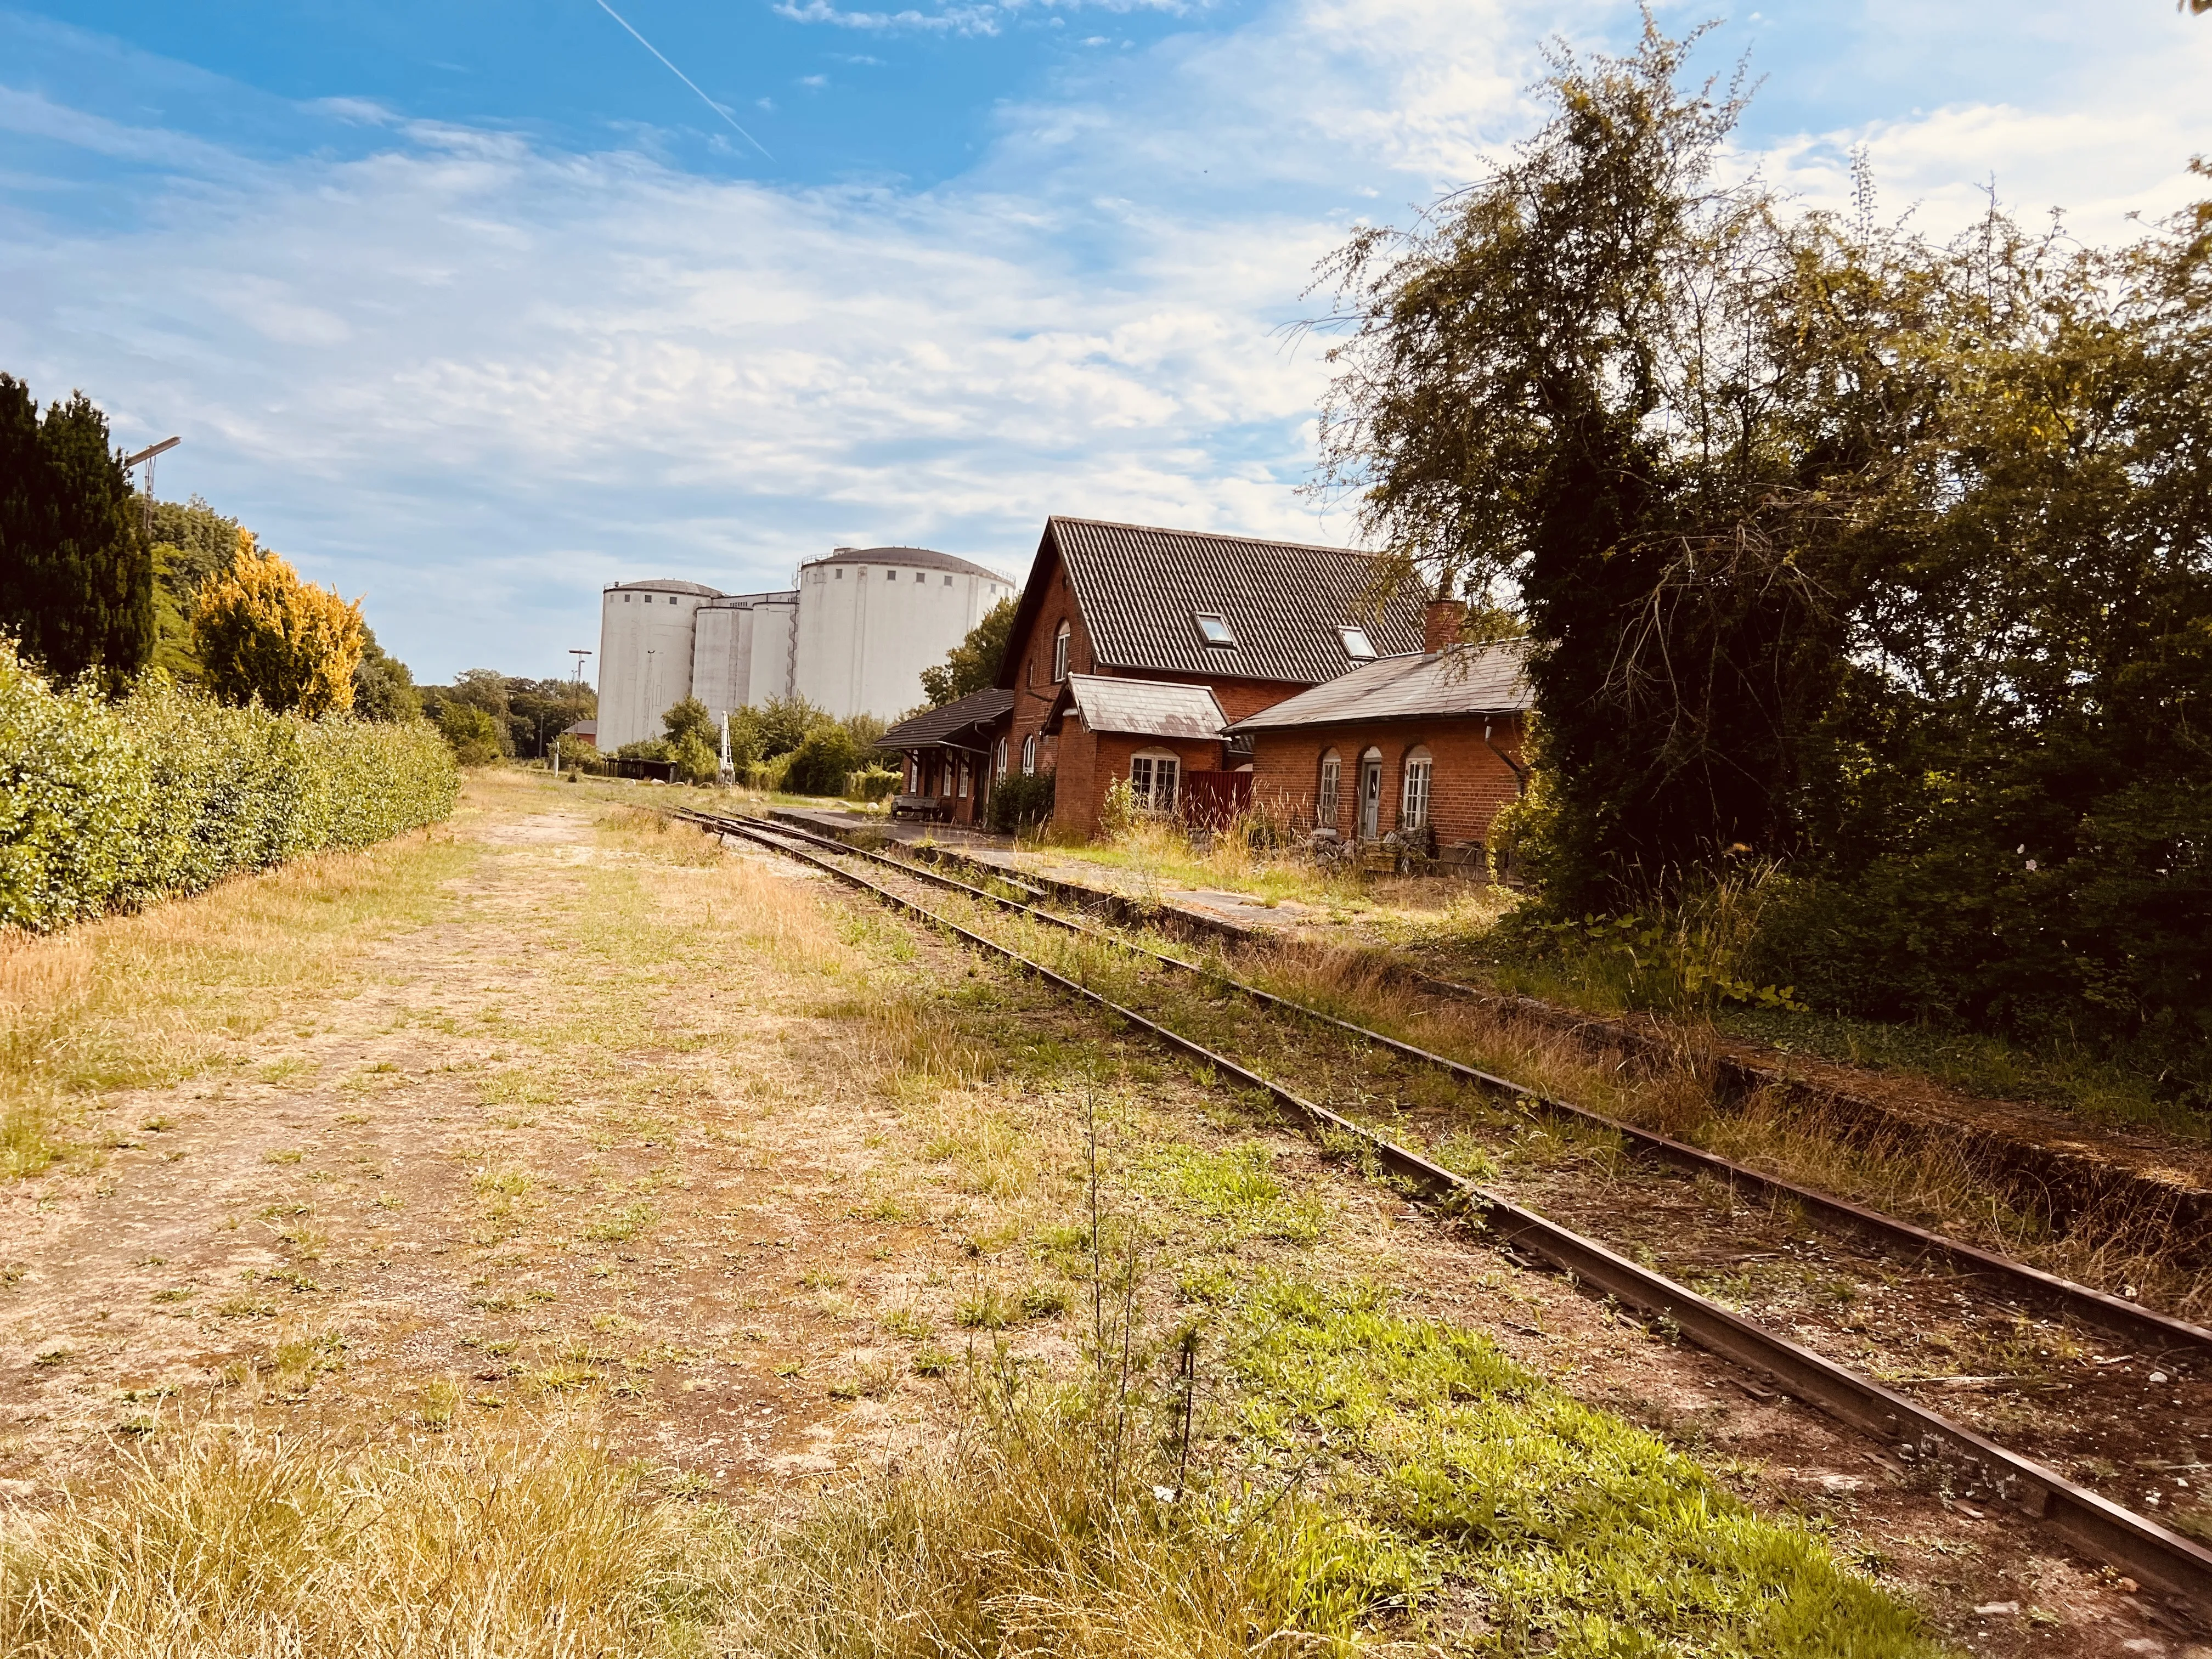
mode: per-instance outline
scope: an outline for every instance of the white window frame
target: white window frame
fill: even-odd
[[[1425,745],[1417,745],[1407,750],[1401,765],[1401,829],[1417,830],[1427,828],[1432,806],[1433,757]]]
[[[997,744],[995,755],[995,775],[1002,777],[1006,774],[1009,752],[1009,739],[1002,735]]]
[[[1024,775],[1032,775],[1036,772],[1039,745],[1038,735],[1033,732],[1026,737],[1023,746],[1021,770]]]
[[[966,799],[969,793],[972,763],[969,757],[964,755],[958,761],[956,793],[958,799]]]
[[[1375,660],[1378,654],[1366,629],[1357,625],[1347,625],[1338,628],[1340,642],[1348,658],[1360,661]]]
[[[1067,678],[1070,652],[1071,626],[1064,618],[1059,625],[1054,636],[1052,679],[1054,684],[1064,683]]]
[[[1140,810],[1164,816],[1174,811],[1179,793],[1182,757],[1172,750],[1157,748],[1138,751],[1131,759],[1129,777],[1133,793]]]
[[[1333,747],[1324,750],[1320,757],[1316,805],[1316,820],[1317,827],[1334,828],[1337,823],[1340,808],[1342,763],[1339,751]]]
[[[1193,621],[1204,646],[1218,649],[1235,649],[1239,646],[1234,631],[1221,613],[1206,612],[1193,612]],[[1214,637],[1214,630],[1218,630],[1219,637]]]

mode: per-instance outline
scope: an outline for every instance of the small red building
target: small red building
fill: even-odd
[[[1231,725],[1231,735],[1252,740],[1255,803],[1345,842],[1374,842],[1390,836],[1449,863],[1480,863],[1497,812],[1518,794],[1526,775],[1522,753],[1531,693],[1523,672],[1526,647],[1519,641],[1483,646],[1455,644],[1463,611],[1456,603],[1429,605],[1424,651],[1378,659]]]
[[[1242,721],[1366,663],[1418,651],[1422,639],[1421,598],[1408,590],[1382,597],[1376,560],[1354,550],[1058,517],[1048,520],[1018,606],[998,684],[1013,698],[992,757],[995,770],[1055,773],[1055,827],[1085,836],[1095,833],[1106,788],[1118,777],[1163,810],[1193,786],[1251,764],[1236,726],[1200,731],[1209,704],[1219,723]]]

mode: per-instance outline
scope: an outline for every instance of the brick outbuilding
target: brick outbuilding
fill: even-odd
[[[1375,842],[1394,834],[1452,863],[1480,861],[1496,813],[1519,793],[1526,773],[1522,754],[1531,694],[1523,671],[1526,647],[1517,641],[1481,646],[1455,644],[1462,614],[1458,605],[1443,601],[1430,605],[1424,652],[1381,659],[1231,725],[1230,734],[1253,741],[1253,802],[1297,826],[1310,826],[1346,842]]]

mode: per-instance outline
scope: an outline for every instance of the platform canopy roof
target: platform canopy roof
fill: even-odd
[[[1521,641],[1485,646],[1461,646],[1437,653],[1417,653],[1384,658],[1350,671],[1237,723],[1229,729],[1236,734],[1314,726],[1364,724],[1397,719],[1427,719],[1517,714],[1532,707],[1533,695],[1524,674],[1526,646]]]
[[[1079,712],[1085,726],[1095,732],[1194,739],[1219,739],[1227,722],[1209,686],[1114,677],[1070,674],[1046,726],[1057,732],[1071,708]]]

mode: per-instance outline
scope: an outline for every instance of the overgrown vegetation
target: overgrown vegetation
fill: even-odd
[[[253,703],[281,714],[296,713],[310,720],[351,710],[366,630],[358,601],[345,603],[335,591],[303,582],[287,561],[254,546],[251,537],[242,532],[236,552],[225,571],[200,585],[192,623],[194,649],[206,689],[226,703]]]
[[[1695,891],[1745,856],[1781,864],[1752,978],[1849,1012],[1952,1023],[2125,1054],[2200,1102],[2212,1100],[2211,744],[2203,725],[2212,650],[2212,203],[2185,211],[2127,247],[2100,251],[2025,228],[2000,210],[1948,243],[1879,222],[1864,171],[1855,214],[1802,213],[1764,183],[1717,173],[1742,92],[1684,82],[1686,47],[1650,26],[1634,57],[1557,62],[1551,123],[1497,173],[1443,200],[1416,232],[1362,231],[1326,270],[1352,329],[1325,421],[1323,486],[1362,490],[1370,532],[1436,582],[1518,603],[1531,626],[1547,812],[1526,814],[1520,849],[1554,920],[1650,911]]]
[[[258,707],[226,708],[155,680],[111,703],[88,683],[58,691],[0,644],[0,927],[43,931],[166,895],[201,890],[237,872],[262,869],[321,848],[360,847],[446,817],[453,805],[457,780],[451,753],[426,725],[391,726],[335,718],[318,722]]]

